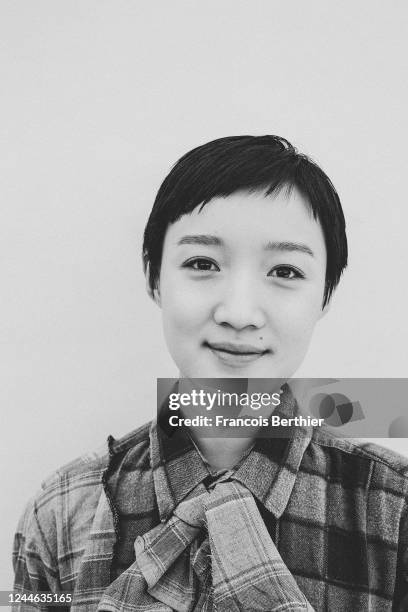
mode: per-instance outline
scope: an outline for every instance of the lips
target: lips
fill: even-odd
[[[263,358],[264,355],[271,352],[254,345],[249,344],[222,342],[205,342],[204,346],[208,348],[217,361],[218,364],[221,364],[229,369],[240,370],[248,366],[252,363]]]
[[[236,356],[245,356],[247,355],[260,356],[270,351],[248,344],[233,343],[219,342],[206,342],[205,344],[211,349],[217,351]]]

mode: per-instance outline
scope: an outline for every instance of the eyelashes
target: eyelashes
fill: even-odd
[[[289,281],[306,278],[303,272],[294,266],[281,264],[273,267],[268,273],[268,277],[276,278]],[[211,259],[202,257],[197,257],[184,262],[182,267],[195,271],[199,273],[204,272],[202,273],[220,272],[219,266]]]
[[[196,258],[189,260],[183,264],[182,268],[189,268],[193,270],[207,272],[220,271],[220,269],[215,262],[209,259],[205,258]]]
[[[268,274],[268,276],[273,277],[289,280],[304,279],[305,277],[303,273],[298,269],[292,266],[286,265],[281,265],[273,268]]]

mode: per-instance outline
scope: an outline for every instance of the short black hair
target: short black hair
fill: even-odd
[[[158,287],[164,239],[168,226],[200,205],[200,209],[214,197],[226,197],[240,190],[256,191],[265,189],[265,196],[276,193],[285,186],[289,190],[296,187],[309,203],[314,218],[320,221],[324,235],[327,253],[326,275],[323,306],[328,302],[347,264],[347,242],[344,217],[339,197],[331,181],[319,166],[307,156],[298,152],[292,144],[282,137],[270,135],[258,136],[243,135],[220,138],[195,148],[179,159],[165,179],[159,189],[144,232],[143,253],[144,270],[149,274],[149,284],[152,291]]]

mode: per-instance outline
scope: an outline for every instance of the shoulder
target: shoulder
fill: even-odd
[[[23,585],[28,578],[33,580],[45,573],[50,586],[58,589],[57,576],[63,577],[67,584],[71,584],[76,574],[95,520],[98,520],[98,528],[106,539],[113,529],[112,517],[109,513],[104,488],[110,467],[115,464],[115,458],[130,453],[137,459],[148,456],[150,423],[148,423],[117,440],[109,437],[107,443],[97,451],[85,454],[57,469],[43,481],[39,490],[28,502],[22,514],[15,534],[13,550],[13,561],[16,585]]]
[[[408,498],[408,458],[392,450],[373,443],[351,439],[341,438],[322,428],[314,431],[310,447],[309,457],[313,456],[313,463],[323,466],[329,480],[338,479],[353,480],[362,486],[381,488],[397,495]]]
[[[101,483],[101,475],[108,467],[112,457],[126,452],[131,449],[142,452],[149,447],[149,437],[150,423],[147,423],[142,426],[134,430],[118,439],[109,436],[106,442],[98,450],[84,454],[77,458],[65,464],[50,474],[41,484],[41,489],[49,492],[61,486],[67,487],[67,484],[86,486],[86,482],[90,485],[96,482]]]
[[[134,455],[145,455],[149,448],[149,436],[150,422],[116,440],[111,435],[105,444],[95,451],[87,453],[67,463],[56,470],[44,479],[39,490],[30,500],[20,521],[20,526],[27,525],[28,517],[34,517],[36,522],[50,526],[52,522],[68,521],[75,514],[91,518],[95,512],[104,484],[104,477],[114,457],[131,450]]]
[[[15,588],[20,590],[26,587],[27,583],[36,585],[39,580],[46,579],[49,588],[56,591],[61,587],[59,580],[73,589],[75,580],[79,570],[79,563],[85,551],[89,536],[97,520],[96,529],[107,542],[113,533],[114,527],[107,503],[103,493],[107,474],[116,457],[131,452],[136,459],[149,453],[149,423],[116,440],[110,436],[107,443],[97,451],[83,455],[56,470],[42,482],[40,490],[30,499],[21,517],[14,537],[13,554],[13,563],[15,575]]]

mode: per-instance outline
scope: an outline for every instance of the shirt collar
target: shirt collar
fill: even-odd
[[[257,499],[277,518],[283,514],[292,492],[304,453],[311,440],[313,427],[296,427],[291,432],[289,437],[257,438],[252,449],[240,462],[234,471],[234,478],[246,486]],[[150,450],[154,484],[161,522],[166,522],[176,507],[198,484],[211,475],[209,468],[196,448],[186,430],[179,428],[171,432],[162,427],[154,419],[150,429]],[[293,416],[297,411],[297,403],[285,384],[278,413],[284,416]],[[167,410],[165,405],[162,414]]]
[[[177,505],[201,482],[211,474],[185,430],[181,428],[169,435],[158,425],[157,421],[153,419],[150,430],[150,443],[151,463],[156,497],[161,521],[165,522],[170,516]]]

